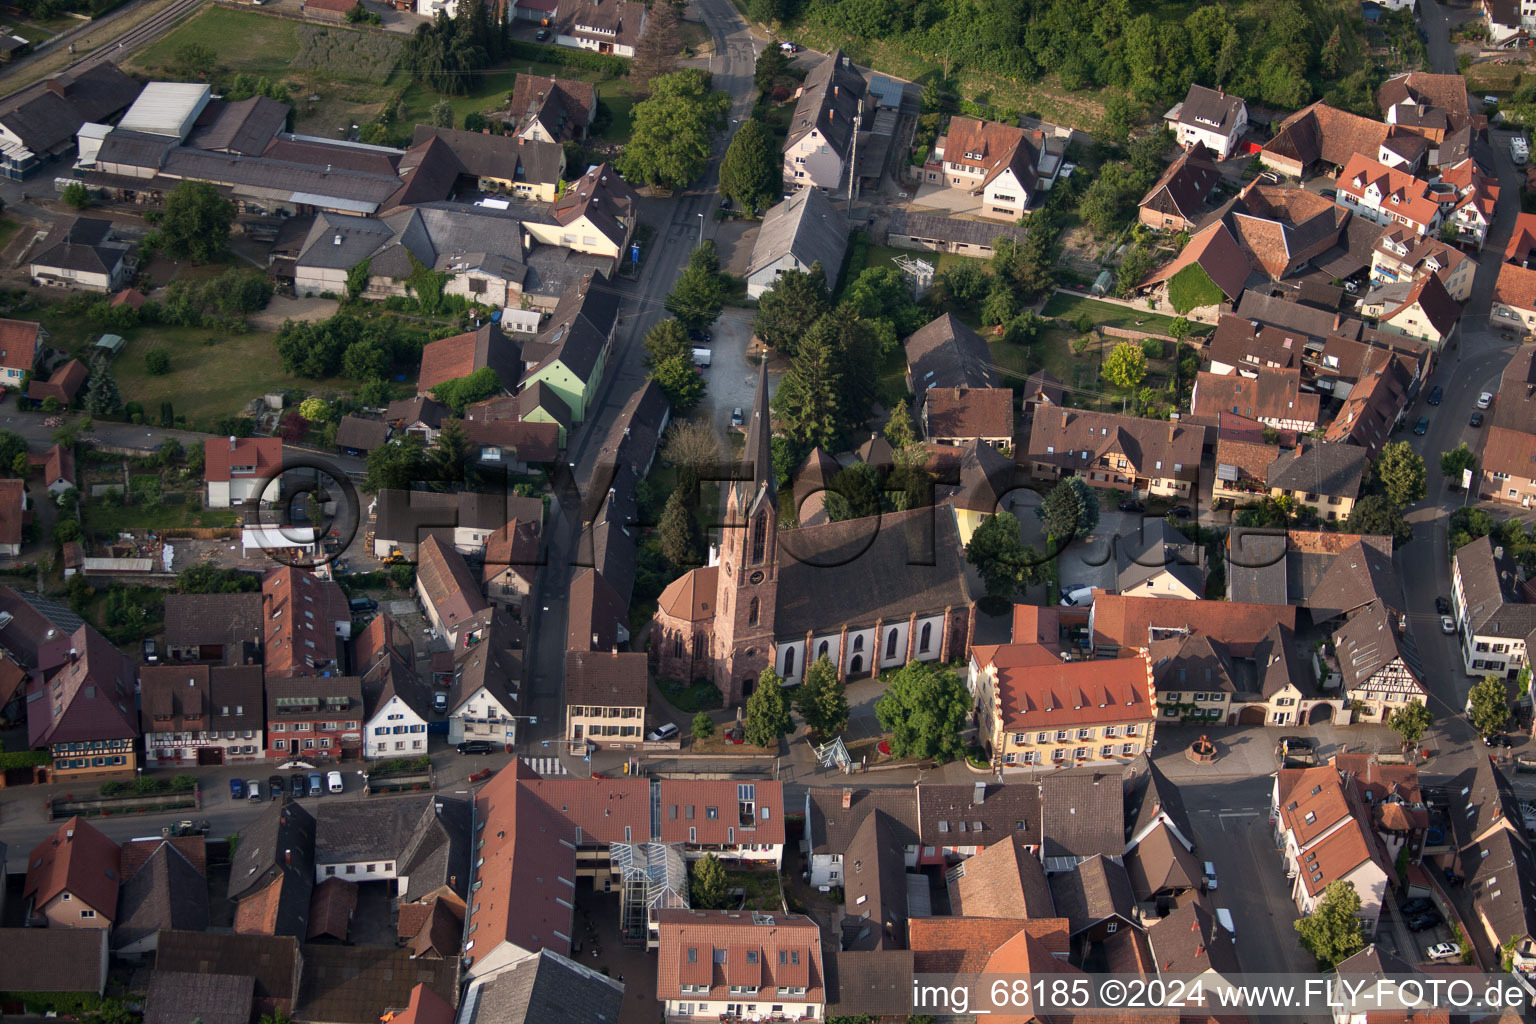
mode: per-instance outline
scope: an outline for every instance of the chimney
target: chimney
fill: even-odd
[[[838,85],[834,83],[834,95],[836,98],[840,93],[840,89]]]
[[[526,140],[520,136],[518,138],[518,144],[521,148],[525,143]]]
[[[842,794],[842,808],[846,810],[851,808],[853,790],[850,788],[844,788]]]
[[[237,440],[236,436],[232,435],[229,438],[229,450],[232,452],[236,451],[237,445]]]
[[[1061,422],[1063,429],[1069,424],[1069,410],[1064,406],[1061,411]]]
[[[292,861],[291,856],[292,853],[291,849],[285,849],[284,854],[284,860],[285,866],[291,866]]]
[[[615,659],[617,658],[618,652],[616,643],[611,646],[611,657]]]
[[[1340,328],[1342,321],[1342,313],[1336,313],[1334,319],[1334,325],[1333,323],[1334,330],[1338,330]]]
[[[592,645],[595,649],[599,645],[600,641],[599,633],[594,632],[592,635]]]

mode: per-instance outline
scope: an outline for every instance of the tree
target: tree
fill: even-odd
[[[184,594],[204,594],[253,592],[260,589],[260,576],[232,568],[221,568],[209,562],[197,562],[177,573],[176,588],[178,592]]]
[[[1102,372],[1105,379],[1117,386],[1128,389],[1136,387],[1146,376],[1146,355],[1139,346],[1129,341],[1122,341],[1116,345],[1105,359]]]
[[[653,81],[675,69],[682,46],[678,28],[678,8],[672,3],[651,4],[640,36],[635,46],[635,54],[630,63],[629,78],[636,94],[646,96]]]
[[[1417,747],[1428,728],[1434,721],[1433,713],[1428,709],[1422,700],[1414,699],[1403,707],[1392,712],[1388,717],[1387,725],[1399,734],[1405,747]]]
[[[686,327],[676,319],[668,318],[657,323],[645,336],[643,343],[647,356],[647,366],[654,366],[674,355],[690,355],[691,346]]]
[[[715,727],[712,719],[707,711],[699,711],[694,717],[691,724],[691,733],[695,740],[705,740],[714,734]]]
[[[213,262],[224,251],[235,215],[233,204],[223,198],[211,183],[184,179],[166,195],[165,207],[155,233],[161,249],[174,259],[188,259],[199,264]]]
[[[999,279],[994,281],[981,308],[981,320],[984,325],[991,326],[1004,324],[1012,320],[1017,311],[1017,302],[1012,287],[1007,283]]]
[[[464,428],[462,420],[454,418],[443,421],[432,458],[440,478],[454,482],[463,481],[470,457],[471,443]]]
[[[894,449],[904,449],[917,439],[907,404],[904,400],[896,403],[891,412],[891,416],[884,429],[884,436]]]
[[[760,297],[753,330],[765,344],[785,355],[795,356],[798,341],[830,308],[830,298],[827,290],[824,270],[818,260],[808,271],[788,270],[777,278],[772,288]]]
[[[749,118],[737,128],[721,162],[719,176],[721,192],[748,210],[763,208],[770,205],[777,191],[782,187],[783,157],[770,131],[761,121]]]
[[[661,76],[652,81],[650,96],[632,108],[633,123],[630,138],[615,165],[624,179],[669,188],[683,187],[698,177],[709,162],[713,134],[725,126],[731,100],[726,93],[710,91],[710,75],[702,69],[690,68]]]
[[[808,727],[822,737],[827,738],[841,734],[847,728],[850,713],[844,684],[838,677],[836,668],[825,654],[806,667],[804,679],[795,696],[795,709],[805,721]]]
[[[818,331],[807,335],[788,372],[780,382],[772,400],[773,407],[788,432],[807,444],[835,450],[841,433],[839,396],[842,377],[837,356],[827,339]]]
[[[122,408],[122,400],[107,358],[98,358],[92,363],[83,404],[86,411],[93,415],[109,415],[115,413]]]
[[[664,301],[664,306],[686,329],[701,329],[716,321],[723,307],[725,294],[725,283],[721,274],[718,257],[713,241],[707,241],[690,255],[689,262]]]
[[[695,565],[699,562],[695,540],[695,525],[683,497],[681,489],[671,492],[658,522],[658,532],[662,551],[668,561],[679,567]]]
[[[714,853],[707,853],[693,863],[689,888],[689,906],[700,909],[722,909],[725,905],[727,894],[727,877],[723,866]]]
[[[698,482],[705,474],[718,467],[720,459],[720,449],[718,437],[711,425],[706,422],[674,420],[664,436],[661,449],[662,458],[678,468],[678,488],[685,496],[685,500],[691,504],[698,493]]]
[[[72,182],[66,186],[61,194],[61,198],[66,204],[75,209],[83,209],[90,205],[92,199],[90,191],[81,182]]]
[[[1366,494],[1357,501],[1346,522],[1346,530],[1351,533],[1392,536],[1396,543],[1405,543],[1413,538],[1412,528],[1405,520],[1399,508],[1388,503],[1382,496],[1375,494]]]
[[[958,758],[965,748],[961,736],[969,718],[973,703],[964,683],[953,670],[935,663],[912,661],[896,672],[890,684],[875,706],[876,717],[882,729],[892,732],[890,747],[895,757],[933,759],[944,762]]]
[[[306,398],[300,403],[298,411],[305,418],[313,422],[329,421],[333,415],[331,407],[325,399],[318,396],[311,396]]]
[[[212,72],[216,66],[217,55],[210,47],[196,43],[187,43],[182,45],[175,51],[173,61],[168,68],[176,78],[201,78]]]
[[[942,295],[947,297],[950,302],[960,307],[974,308],[983,302],[992,286],[992,275],[975,260],[965,259],[939,274],[936,281]]]
[[[1490,673],[1471,688],[1468,699],[1468,712],[1470,720],[1480,735],[1486,738],[1500,732],[1510,721],[1510,713],[1504,679]]]
[[[1037,509],[1037,514],[1041,519],[1048,537],[1064,543],[1074,537],[1088,534],[1097,526],[1099,518],[1099,505],[1097,497],[1082,478],[1074,476],[1062,480],[1055,485]]]
[[[1366,941],[1363,924],[1359,916],[1361,901],[1353,883],[1340,879],[1329,883],[1324,891],[1322,899],[1312,913],[1293,923],[1302,944],[1316,958],[1320,971],[1331,971],[1340,963],[1365,947]]]
[[[344,351],[342,363],[342,372],[354,381],[369,381],[385,377],[389,371],[392,360],[389,350],[378,340],[371,338],[365,338],[351,343]]]
[[[878,471],[866,463],[859,462],[840,471],[832,478],[824,495],[829,521],[840,521],[877,516],[881,510],[881,484]]]
[[[754,84],[761,93],[768,94],[772,92],[779,79],[789,74],[790,64],[789,58],[782,52],[778,40],[771,40],[757,58],[754,73]]]
[[[311,426],[310,422],[298,412],[290,412],[283,417],[279,426],[279,435],[288,443],[295,444],[303,440],[307,435]]]
[[[170,358],[165,349],[153,349],[145,354],[145,362],[146,370],[153,376],[164,376],[170,372]]]
[[[987,595],[996,603],[1012,600],[1019,586],[1045,580],[1044,560],[1021,540],[1018,518],[1009,512],[998,512],[989,516],[977,527],[966,547],[966,560],[976,567],[984,583]]]
[[[1443,476],[1454,487],[1460,487],[1465,470],[1472,470],[1475,479],[1478,462],[1477,458],[1464,441],[1454,450],[1442,453],[1440,462]]]
[[[1181,317],[1176,317],[1169,326],[1169,334],[1176,339],[1182,339],[1188,336],[1192,329],[1191,323],[1187,318]]]
[[[745,741],[752,746],[777,748],[780,738],[794,731],[788,699],[785,695],[780,677],[770,668],[764,668],[755,689],[747,701],[744,716]]]
[[[431,107],[429,116],[432,124],[440,128],[452,128],[455,120],[453,108],[451,102],[445,98],[441,98]]]
[[[425,441],[417,434],[407,434],[369,451],[367,458],[367,473],[363,485],[364,489],[375,492],[381,489],[408,489],[413,481],[420,477],[425,461]]]
[[[1382,449],[1372,467],[1375,478],[1388,503],[1400,509],[1410,505],[1422,499],[1426,492],[1426,468],[1423,458],[1414,451],[1406,441],[1388,442]]]
[[[432,396],[445,405],[454,416],[462,416],[468,405],[488,398],[500,392],[503,386],[494,368],[487,366],[476,370],[467,376],[441,382],[431,389]]]
[[[695,368],[689,354],[679,353],[668,357],[649,371],[648,375],[666,396],[674,411],[682,415],[690,412],[702,398],[706,389],[705,381]]]

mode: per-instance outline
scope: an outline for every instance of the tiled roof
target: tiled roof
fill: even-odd
[[[385,421],[365,418],[351,414],[342,417],[336,433],[335,442],[338,447],[368,451],[385,443],[389,433],[389,426]]]
[[[1419,225],[1429,225],[1438,214],[1438,203],[1429,195],[1426,183],[1403,171],[1380,163],[1370,155],[1356,153],[1345,165],[1337,180],[1337,190],[1342,195],[1350,195],[1367,205],[1366,191],[1375,185],[1380,199],[1370,205],[1379,205],[1397,217],[1404,217]]]
[[[150,973],[148,993],[144,1011],[144,1024],[181,1024],[188,1020],[200,1020],[205,1024],[248,1024],[251,1017],[256,983],[256,979],[250,975],[200,973],[155,969]]]
[[[18,928],[0,928],[0,984],[6,992],[91,993],[100,996],[106,983],[106,951],[109,930],[103,928]]]
[[[1358,496],[1369,452],[1359,446],[1326,442],[1302,443],[1272,462],[1266,471],[1265,479],[1269,486],[1330,496],[1353,498]]]
[[[434,536],[429,536],[418,547],[417,578],[425,600],[434,608],[446,628],[457,629],[465,620],[489,607],[462,555],[450,545],[443,544]]]
[[[864,819],[844,855],[844,893],[843,948],[861,950],[907,947],[906,930],[908,912],[905,849],[898,825],[887,815],[877,810]]]
[[[565,701],[567,705],[642,707],[646,705],[649,685],[647,656],[643,653],[619,653],[615,651],[569,651],[566,658]]]
[[[1049,887],[1040,861],[1032,848],[1039,841],[1032,828],[1030,834],[1015,834],[1005,841],[994,843],[951,869],[949,891],[952,914],[958,916],[1024,919],[1039,919],[1055,916]]]
[[[1224,90],[1214,90],[1198,84],[1191,84],[1181,107],[1179,122],[1222,134],[1228,133],[1238,117],[1246,108],[1241,96],[1225,94]]]
[[[387,1013],[408,1008],[414,988],[424,984],[450,1006],[456,1004],[458,965],[451,961],[412,958],[410,949],[383,950],[377,947],[315,944],[304,946],[300,993],[292,1016],[299,1020],[324,1021],[330,1024],[374,1024]]]
[[[495,371],[503,388],[510,390],[521,376],[521,349],[517,341],[504,334],[496,324],[488,323],[477,330],[432,342],[422,349],[421,364],[417,388],[419,394],[426,394],[439,384],[468,376],[480,369],[488,367]]]
[[[521,119],[518,128],[526,128],[529,119],[536,118],[550,131],[557,133],[560,138],[574,138],[587,127],[590,113],[596,108],[596,89],[590,82],[520,73],[516,76],[508,108],[509,112]]]
[[[1188,630],[1198,631],[1235,647],[1256,644],[1277,621],[1289,628],[1295,628],[1295,609],[1287,605],[1268,605],[1205,601],[1187,602],[1099,593],[1093,609],[1093,641],[1096,646],[1144,646],[1152,640]]]
[[[205,480],[211,482],[227,482],[233,479],[232,467],[250,467],[251,472],[242,472],[240,476],[260,481],[275,476],[281,470],[284,456],[282,438],[256,438],[248,437],[234,439],[210,438],[205,441]]]
[[[1307,426],[1297,429],[1314,429],[1318,421],[1321,399],[1317,393],[1300,391],[1300,369],[1277,370],[1260,368],[1250,377],[1238,374],[1220,375],[1203,371],[1199,373],[1191,401],[1192,411],[1198,415],[1213,414],[1229,410],[1238,415],[1259,420],[1299,421]]]
[[[1210,152],[1199,142],[1181,153],[1140,201],[1139,206],[1152,209],[1158,213],[1177,216],[1189,221],[1195,220],[1201,207],[1220,176],[1214,165]]]
[[[982,121],[967,117],[955,116],[949,121],[944,149],[944,162],[964,167],[970,174],[983,176],[982,188],[989,185],[1006,170],[1012,169],[1021,186],[1031,191],[1036,183],[1038,162],[1045,143],[1043,133],[1024,129],[1015,125]]]
[[[236,932],[299,936],[306,934],[310,898],[314,883],[313,860],[315,822],[310,813],[297,803],[282,800],[270,803],[257,820],[241,832],[230,870],[229,897],[239,902],[235,926]]]
[[[689,571],[667,586],[658,599],[658,606],[663,613],[687,621],[713,620],[714,616],[711,606],[717,594],[718,566],[710,566]]]
[[[798,263],[807,267],[820,263],[829,290],[836,288],[848,241],[847,219],[838,213],[836,205],[815,187],[800,191],[773,207],[764,215],[747,270],[748,278],[792,254]]]
[[[79,359],[70,359],[55,369],[46,380],[36,379],[29,384],[27,398],[37,401],[43,401],[51,397],[56,399],[67,406],[73,403],[80,389],[86,382],[89,376],[89,371]]]
[[[1396,617],[1379,600],[1372,602],[1334,631],[1332,639],[1336,650],[1346,692],[1360,686],[1395,662],[1401,662],[1406,667],[1394,621]],[[1417,682],[1420,698],[1427,695],[1418,679],[1419,673],[1409,667],[1409,673]]]
[[[113,922],[112,947],[118,949],[141,941],[164,929],[204,931],[210,924],[208,886],[203,873],[174,846],[164,842],[121,888],[119,911]]]
[[[88,623],[71,635],[65,662],[50,677],[35,684],[28,705],[28,735],[30,746],[37,747],[57,743],[138,737],[139,729],[134,707],[134,668],[125,655]]]
[[[0,366],[25,371],[32,369],[35,352],[38,344],[40,325],[34,322],[6,319],[0,319]]]
[[[1374,601],[1380,601],[1389,609],[1401,614],[1405,607],[1402,586],[1390,555],[1375,546],[1357,542],[1337,555],[1307,600],[1314,621],[1318,622],[1348,614]]]
[[[1149,420],[1120,414],[1063,408],[1037,411],[1031,425],[1027,455],[1032,462],[1052,464],[1075,472],[1093,465],[1100,457],[1123,456],[1135,474],[1192,481],[1197,478],[1207,428],[1176,422]]]
[[[1317,102],[1289,116],[1276,127],[1274,136],[1263,148],[1265,152],[1296,160],[1305,169],[1319,158],[1329,165],[1342,166],[1356,153],[1376,154],[1382,142],[1394,131],[1389,125]]]
[[[846,158],[853,133],[853,117],[861,108],[865,90],[863,79],[840,49],[827,56],[811,69],[804,82],[790,122],[786,148],[814,130],[820,132],[838,156]]]
[[[1056,729],[1126,721],[1152,721],[1155,717],[1151,694],[1149,661],[1145,655],[1110,660],[1065,662],[1044,647],[1032,644],[974,647],[973,658],[983,670],[996,667],[996,687],[1004,731],[1025,731],[1040,728]]]
[[[290,1005],[297,994],[299,975],[299,950],[297,940],[290,936],[273,936],[204,932],[167,931],[161,933],[157,943],[155,970],[212,975],[255,976],[255,998]]]
[[[892,817],[902,828],[905,845],[918,845],[918,809],[915,789],[861,789],[813,788],[808,790],[807,836],[812,842],[812,853],[842,855],[867,815],[878,809]],[[845,798],[849,801],[849,807],[842,806]]]
[[[672,1000],[682,996],[682,984],[708,985],[708,999],[726,1000],[731,985],[755,987],[762,1003],[787,998],[780,989],[805,988],[807,994],[793,998],[810,1003],[825,1002],[825,979],[818,926],[809,918],[792,914],[762,915],[744,912],[665,909],[659,913],[660,945],[657,961],[657,999]]]
[[[1161,818],[1171,822],[1185,840],[1194,843],[1195,835],[1178,787],[1173,784],[1149,756],[1144,753],[1132,760],[1125,770],[1125,818],[1127,840],[1135,837]]]
[[[1202,874],[1201,864],[1164,823],[1160,823],[1124,857],[1124,865],[1137,900],[1144,901],[1152,899],[1155,894],[1196,889],[1200,883]]]
[[[163,845],[174,846],[188,862],[201,874],[206,874],[206,841],[199,835],[162,838],[134,839],[122,844],[120,850],[120,879],[125,883],[130,880],[136,871]]]
[[[1222,220],[1216,219],[1196,233],[1175,258],[1139,283],[1139,287],[1147,287],[1170,279],[1191,265],[1198,265],[1221,291],[1228,301],[1234,301],[1241,295],[1252,269],[1244,252],[1235,237]]]
[[[1064,857],[1086,858],[1098,856],[1117,858],[1122,856],[1125,848],[1123,776],[1119,768],[1086,766],[1052,772],[1040,778],[1042,850],[1043,858]],[[1058,900],[1056,910],[1062,916],[1069,916]]]
[[[329,877],[315,886],[311,899],[307,939],[332,938],[345,942],[349,937],[351,920],[357,906],[358,892],[355,884],[341,877]]]
[[[945,313],[917,330],[904,341],[906,358],[913,389],[921,399],[925,389],[933,387],[960,387],[983,388],[996,386],[990,350],[984,340],[952,314]]]
[[[1235,948],[1234,936],[1218,923],[1212,910],[1198,899],[1182,903],[1170,915],[1157,921],[1146,933],[1156,958],[1156,970],[1161,974],[1201,974],[1212,970],[1222,975],[1234,974],[1240,969]]]
[[[1128,923],[1135,923],[1135,898],[1125,869],[1118,861],[1096,854],[1076,865],[1071,871],[1051,875],[1050,884],[1057,914],[1068,918],[1071,935],[1076,935],[1100,922],[1117,917]]]
[[[283,566],[269,571],[263,579],[265,641],[264,662],[268,678],[285,675],[315,675],[325,666],[338,660],[341,646],[336,631],[336,623],[350,623],[351,615],[346,596],[338,585],[294,566]]]
[[[980,973],[992,951],[1022,931],[1042,923],[1020,919],[1002,919],[953,916],[914,918],[909,922],[909,942],[914,955],[914,969],[921,974]]]
[[[1524,640],[1536,631],[1536,604],[1527,604],[1521,599],[1520,580],[1515,561],[1501,545],[1496,556],[1492,537],[1482,537],[1468,543],[1456,551],[1453,557],[1461,588],[1469,635],[1496,636]]]
[[[116,918],[120,879],[120,856],[118,846],[85,820],[75,817],[60,825],[51,836],[33,848],[27,860],[23,897],[39,911],[62,893],[66,893],[109,921]]]
[[[1014,432],[1013,391],[1007,388],[936,388],[929,388],[924,397],[926,432],[930,438],[983,438],[1002,437],[1012,439]]]
[[[465,998],[473,1002],[462,1024],[537,1024],[544,1021],[560,1021],[564,1024],[614,1024],[619,1018],[625,989],[620,982],[545,948],[535,956],[520,960],[509,968],[497,972]]]
[[[738,843],[781,845],[785,842],[785,805],[782,784],[776,780],[742,783],[738,780],[698,780],[664,779],[659,782],[661,842],[725,846],[729,841],[728,830],[733,829]],[[750,822],[739,813],[741,785],[751,785],[754,814]]]

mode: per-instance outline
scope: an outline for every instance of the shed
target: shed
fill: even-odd
[[[125,339],[121,336],[114,334],[104,334],[95,344],[95,348],[104,351],[114,357],[120,353],[125,344]]]
[[[1102,296],[1108,293],[1113,285],[1114,279],[1112,272],[1106,269],[1099,274],[1094,283],[1091,290],[1094,296]]]

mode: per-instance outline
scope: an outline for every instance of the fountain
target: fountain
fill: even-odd
[[[1212,764],[1217,758],[1217,749],[1214,743],[1210,741],[1207,735],[1202,734],[1199,738],[1190,745],[1186,752],[1186,756],[1189,761],[1196,764],[1207,765]]]

